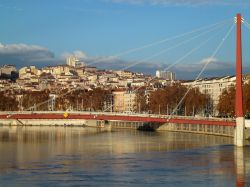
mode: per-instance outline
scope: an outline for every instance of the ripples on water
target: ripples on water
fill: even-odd
[[[246,186],[250,186],[250,148],[239,149],[232,146],[232,138],[206,135],[166,132],[142,132],[130,130],[116,130],[112,132],[106,132],[95,129],[70,127],[0,127],[0,186],[110,186],[223,186],[235,186],[244,182]]]

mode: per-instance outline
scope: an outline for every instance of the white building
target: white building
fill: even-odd
[[[124,95],[124,111],[127,112],[133,112],[135,110],[136,100],[136,93],[135,93],[131,91],[127,91]]]
[[[35,77],[39,76],[41,74],[41,70],[38,69],[34,66],[30,66],[28,67],[24,67],[19,70],[19,79],[22,79]]]
[[[116,71],[114,72],[118,74],[117,75],[121,77],[132,78],[133,74],[133,73],[129,71],[125,71],[119,70],[120,71]]]
[[[11,72],[16,72],[16,70],[15,66],[11,65],[2,65],[4,66],[0,67],[0,75],[2,75],[2,74],[10,76],[11,74]]]
[[[75,67],[78,65],[76,64],[80,61],[74,56],[70,56],[66,58],[66,63],[68,66]]]
[[[143,81],[134,81],[131,83],[131,87],[141,87],[145,86],[145,82]]]
[[[72,73],[70,71],[72,68],[70,66],[64,65],[60,65],[56,66],[52,66],[43,68],[42,71],[43,73],[47,73],[47,74],[49,73],[53,75],[53,76],[57,78],[61,76],[62,75],[67,75],[72,76]]]
[[[98,79],[98,76],[94,74],[90,75],[87,77],[91,84],[96,84]]]
[[[156,77],[161,78],[172,81],[176,80],[176,74],[173,72],[169,71],[165,71],[157,70],[156,73]]]
[[[194,88],[199,88],[199,89],[201,92],[202,93],[210,95],[211,98],[213,102],[214,110],[214,114],[216,114],[216,106],[218,105],[219,99],[220,96],[224,89],[229,89],[230,87],[235,85],[236,77],[234,76],[228,76],[224,77],[215,78],[207,79],[201,79],[196,81],[181,83],[186,86],[190,86]]]

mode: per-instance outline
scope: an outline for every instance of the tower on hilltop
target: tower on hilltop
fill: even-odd
[[[67,56],[66,63],[68,66],[76,67],[76,66],[79,61],[75,56],[69,56],[68,58]]]

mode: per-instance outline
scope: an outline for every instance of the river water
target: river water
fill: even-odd
[[[0,127],[0,186],[120,186],[202,186],[239,186],[241,185],[250,186],[250,146],[243,149],[232,147],[232,138],[207,135],[167,132],[142,132],[131,130],[115,130],[111,132],[102,131],[94,128],[70,127]]]

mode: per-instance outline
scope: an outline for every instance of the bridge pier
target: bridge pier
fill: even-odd
[[[108,131],[111,131],[112,129],[112,127],[109,121],[105,120],[98,120],[97,122],[96,120],[96,125],[98,128],[102,128]]]
[[[245,144],[245,121],[244,117],[239,117],[237,118],[236,119],[236,124],[234,138],[234,145],[238,146],[239,147],[243,147]]]

